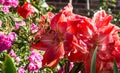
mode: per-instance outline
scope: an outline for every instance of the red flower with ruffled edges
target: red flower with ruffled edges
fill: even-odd
[[[31,15],[33,15],[35,11],[34,12],[34,8],[30,3],[26,2],[25,2],[23,6],[18,6],[17,11],[21,17],[22,16],[24,18],[26,18]]]
[[[111,15],[107,15],[104,10],[99,11],[95,13],[92,19],[72,13],[72,7],[69,3],[63,10],[52,18],[50,24],[50,28],[49,32],[45,33],[40,36],[40,42],[36,43],[38,44],[33,44],[33,47],[37,49],[44,50],[45,52],[43,60],[43,65],[46,65],[53,68],[54,67],[56,66],[59,61],[62,57],[68,58],[70,61],[75,62],[84,62],[86,73],[90,73],[91,57],[92,59],[93,52],[96,48],[97,46],[98,50],[96,63],[96,73],[100,73],[102,71],[104,72],[108,70],[112,70],[112,64],[114,59],[116,59],[119,66],[119,58],[118,56],[120,51],[118,41],[119,43],[119,36],[117,35],[120,30],[120,28],[110,23],[111,19],[112,21],[112,17]],[[38,38],[38,35],[37,36]],[[104,68],[105,67],[107,68]]]

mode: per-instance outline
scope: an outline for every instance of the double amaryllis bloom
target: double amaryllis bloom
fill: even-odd
[[[55,67],[60,60],[62,58],[66,58],[72,62],[84,62],[86,73],[90,73],[91,57],[92,59],[93,52],[97,47],[97,50],[98,48],[96,64],[97,62],[96,69],[97,73],[105,72],[109,70],[109,71],[112,70],[113,62],[114,59],[116,59],[119,68],[119,62],[120,56],[119,58],[120,53],[120,49],[119,46],[120,46],[119,42],[120,37],[119,39],[118,33],[120,30],[120,28],[116,26],[109,22],[112,20],[112,16],[107,14],[106,14],[104,10],[99,11],[95,13],[92,19],[87,17],[78,15],[73,13],[72,10],[73,8],[69,3],[63,10],[52,18],[50,22],[50,29],[45,32],[47,33],[44,33],[38,32],[36,36],[37,37],[36,40],[38,40],[38,36],[40,41],[39,41],[35,44],[32,45],[32,47],[37,49],[45,51],[43,58],[43,66],[47,66],[53,68]],[[39,34],[41,35],[38,35]]]

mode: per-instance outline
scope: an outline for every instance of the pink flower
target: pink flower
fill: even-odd
[[[14,51],[15,50],[11,50],[9,53],[10,56],[14,58],[16,58],[17,57]]]
[[[16,37],[17,39],[17,37],[16,33],[12,32],[10,34],[9,32],[8,38],[13,42]]]
[[[0,9],[6,14],[10,13],[9,12],[9,8],[11,7],[7,6],[4,6]]]
[[[5,51],[3,50],[7,50],[11,48],[12,44],[14,41],[14,39],[17,37],[14,37],[15,33],[13,32],[12,32],[8,34],[8,36],[3,33],[0,33],[0,52]],[[13,37],[10,37],[11,36]]]
[[[25,21],[20,21],[22,22],[16,22],[15,27],[14,29],[17,30],[21,27],[19,26],[23,26],[26,25]]]
[[[16,62],[20,63],[19,62],[22,60],[18,57],[16,57]]]
[[[14,50],[11,50],[9,53],[9,55],[15,59],[17,63],[18,62],[19,63],[20,62],[20,58],[15,54]]]
[[[18,68],[18,73],[24,73],[25,71],[24,70],[24,66],[22,66]]]
[[[34,33],[38,31],[38,29],[37,24],[36,26],[33,22],[31,25],[31,32]]]
[[[38,72],[39,70],[42,66],[42,61],[43,57],[41,56],[39,52],[32,52],[30,56],[28,58],[29,62],[30,62],[28,66],[28,71],[31,71]]]

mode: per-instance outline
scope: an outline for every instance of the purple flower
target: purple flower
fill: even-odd
[[[12,45],[13,41],[15,38],[13,40],[13,36],[11,37],[8,37],[12,35],[10,32],[9,36],[6,35],[2,33],[0,33],[0,52],[2,52],[2,51],[10,49]],[[12,41],[11,39],[12,38]]]
[[[20,68],[19,66],[18,73],[24,73],[25,71],[24,70],[24,66],[21,66]]]
[[[31,25],[31,29],[32,33],[34,33],[38,31],[38,29],[37,24],[36,26],[33,22]]]
[[[11,7],[7,6],[4,6],[0,9],[6,14],[10,13],[9,12],[9,8]]]
[[[30,62],[28,66],[28,71],[31,71],[38,72],[39,70],[42,66],[43,55],[42,57],[39,52],[32,52],[30,56],[28,58],[29,62]]]
[[[8,7],[13,6],[15,8],[18,6],[19,2],[18,0],[0,0],[0,4],[2,4],[6,6],[10,6]]]

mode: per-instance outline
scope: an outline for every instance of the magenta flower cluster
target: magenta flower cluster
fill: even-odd
[[[28,66],[28,71],[31,71],[38,72],[39,70],[42,66],[42,64],[43,56],[39,54],[41,53],[37,52],[34,52],[32,51],[30,56],[28,58],[29,62],[30,62]]]
[[[18,69],[18,73],[25,73],[24,66],[20,66]]]
[[[9,13],[9,9],[11,6],[15,8],[18,6],[19,2],[18,0],[0,0],[0,4],[4,5],[3,6],[1,10],[5,13],[7,13],[5,14]]]
[[[8,36],[2,33],[0,33],[0,52],[5,51],[3,50],[7,50],[11,48],[12,44],[13,43],[15,38],[17,37],[15,33],[13,32],[12,32],[8,34]]]
[[[18,0],[0,0],[0,4],[7,6],[13,6],[15,9],[18,5]]]

